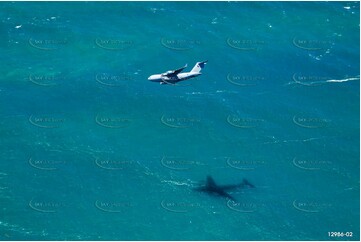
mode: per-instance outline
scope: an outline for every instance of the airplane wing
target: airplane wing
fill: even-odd
[[[206,186],[209,187],[215,187],[216,185],[212,177],[211,176],[207,176]]]
[[[187,63],[185,66],[176,70],[169,71],[164,74],[166,76],[171,76],[176,75],[183,71],[187,66]]]

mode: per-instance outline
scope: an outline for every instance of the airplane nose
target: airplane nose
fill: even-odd
[[[153,82],[157,82],[157,81],[161,80],[161,75],[157,75],[159,74],[155,75],[152,75],[148,77],[148,80]]]
[[[157,76],[156,75],[152,75],[148,77],[148,80],[153,81],[157,80]]]

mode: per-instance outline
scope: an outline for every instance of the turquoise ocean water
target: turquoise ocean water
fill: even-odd
[[[0,118],[0,240],[359,240],[359,199],[360,179],[359,175],[360,21],[359,2],[76,2],[72,3],[60,2],[1,2],[0,7]],[[173,85],[161,85],[146,80],[150,75],[182,67],[188,62],[188,72],[197,61],[209,60],[200,77]],[[204,181],[211,174],[218,184],[237,184],[245,177],[257,188],[236,190],[231,193],[238,201],[233,202],[191,190]],[[344,236],[330,236],[329,232],[343,232]]]

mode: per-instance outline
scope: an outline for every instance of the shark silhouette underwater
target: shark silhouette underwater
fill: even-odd
[[[245,188],[255,188],[255,186],[253,185],[245,179],[244,178],[240,184],[228,185],[217,185],[211,176],[208,175],[206,180],[206,184],[199,187],[194,188],[195,191],[198,191],[207,193],[211,195],[216,195],[227,198],[233,201],[237,200],[229,194],[228,191]]]

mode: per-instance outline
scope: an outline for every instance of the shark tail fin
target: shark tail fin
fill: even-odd
[[[191,71],[191,72],[200,73],[200,72],[204,67],[207,62],[208,61],[205,61],[201,62],[197,62],[196,64]]]

